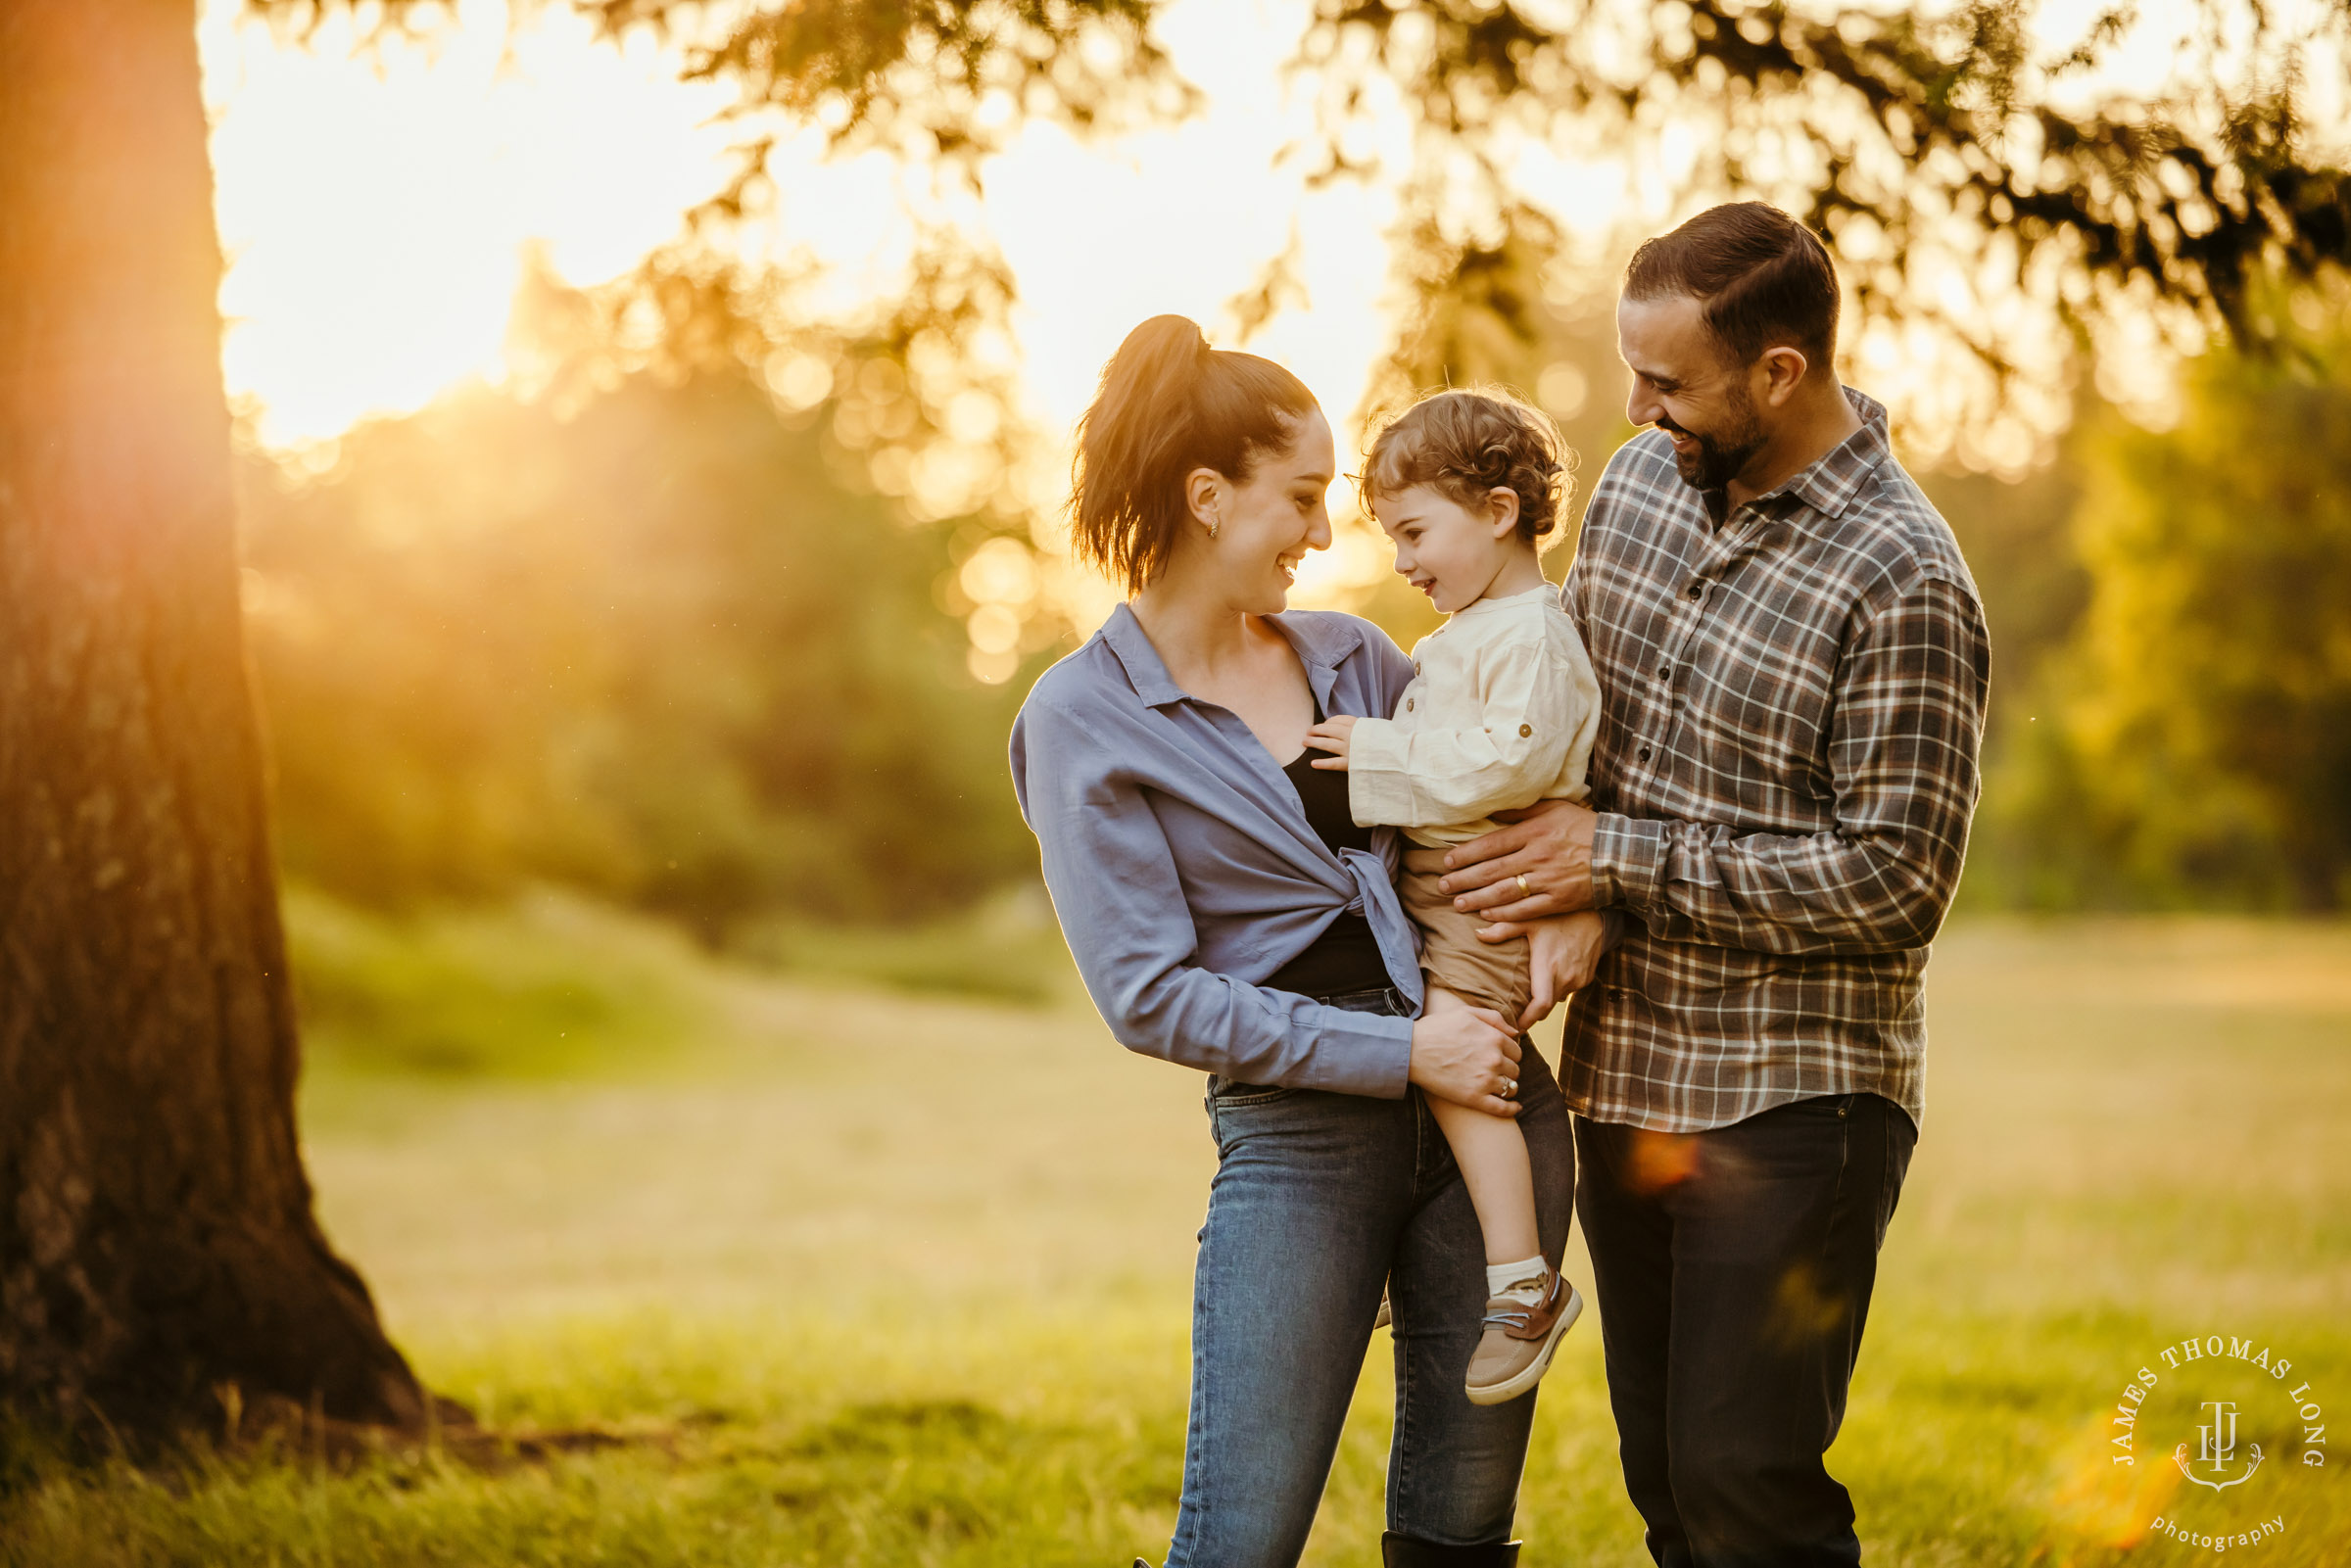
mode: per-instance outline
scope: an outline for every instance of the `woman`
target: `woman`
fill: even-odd
[[[1138,326],[1113,358],[1081,425],[1072,511],[1078,553],[1124,581],[1131,596],[1090,641],[1040,679],[1014,727],[1012,770],[1064,930],[1094,1002],[1122,1044],[1210,1073],[1206,1103],[1220,1153],[1198,1258],[1185,1481],[1168,1568],[1250,1568],[1297,1561],[1322,1490],[1385,1284],[1393,1305],[1398,1392],[1384,1546],[1388,1564],[1502,1565],[1516,1560],[1509,1533],[1535,1401],[1475,1407],[1462,1389],[1488,1286],[1475,1212],[1426,1105],[1431,1096],[1519,1120],[1536,1179],[1542,1246],[1556,1267],[1567,1229],[1573,1167],[1567,1115],[1550,1071],[1497,1013],[1472,1009],[1415,1021],[1422,988],[1414,939],[1394,891],[1396,833],[1354,827],[1342,775],[1311,768],[1305,732],[1328,715],[1389,715],[1412,665],[1377,628],[1343,614],[1283,611],[1296,565],[1331,540],[1324,496],[1337,471],[1331,432],[1310,392],[1284,369],[1252,356],[1212,351],[1189,320],[1165,315]],[[1592,918],[1546,945],[1560,980],[1588,978],[1601,926]]]

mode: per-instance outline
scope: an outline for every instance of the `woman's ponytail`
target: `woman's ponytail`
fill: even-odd
[[[1153,317],[1131,331],[1103,370],[1095,398],[1080,421],[1069,507],[1074,547],[1080,558],[1136,593],[1163,570],[1189,512],[1184,481],[1203,466],[1244,484],[1260,453],[1288,446],[1300,418],[1318,406],[1310,392],[1288,371],[1256,356],[1213,350],[1191,319],[1172,314]]]

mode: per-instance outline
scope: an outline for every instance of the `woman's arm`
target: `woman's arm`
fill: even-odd
[[[1113,1035],[1131,1050],[1241,1081],[1398,1098],[1412,1081],[1442,1097],[1511,1115],[1511,1103],[1497,1097],[1504,1077],[1515,1077],[1516,1045],[1499,1018],[1455,1017],[1418,1025],[1410,1020],[1339,1010],[1204,969],[1196,963],[1197,935],[1172,850],[1144,790],[1115,770],[1082,764],[1102,746],[1069,716],[1032,703],[1015,729],[1014,756],[1024,812],[1038,838],[1046,882],[1080,975]]]
[[[1173,853],[1142,787],[1104,761],[1104,741],[1078,718],[1033,700],[1015,727],[1014,761],[1024,813],[1039,842],[1043,873],[1064,933],[1089,994],[1117,1039],[1131,1050],[1247,1082],[1320,1088],[1386,1098],[1402,1096],[1409,1077],[1411,1023],[1406,1020],[1341,1011],[1207,971],[1193,962],[1199,941]]]

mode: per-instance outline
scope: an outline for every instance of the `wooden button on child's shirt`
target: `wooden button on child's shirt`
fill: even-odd
[[[1531,736],[1532,731],[1531,724],[1523,723],[1519,726],[1518,733],[1521,737],[1527,737]]]

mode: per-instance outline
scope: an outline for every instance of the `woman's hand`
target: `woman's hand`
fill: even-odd
[[[1356,716],[1341,715],[1326,718],[1309,729],[1306,735],[1306,746],[1329,752],[1332,756],[1314,759],[1310,764],[1312,768],[1328,771],[1346,771],[1348,767],[1349,738],[1357,721]]]
[[[1515,1098],[1520,1049],[1516,1036],[1501,1014],[1487,1009],[1469,1007],[1449,993],[1432,989],[1428,1008],[1413,1029],[1409,1076],[1424,1093],[1498,1117],[1515,1117],[1520,1108]]]
[[[1517,1026],[1523,1031],[1530,1029],[1569,994],[1591,983],[1601,959],[1621,940],[1624,916],[1614,910],[1604,912],[1587,911],[1532,922],[1526,926],[1532,985],[1530,1002]]]

